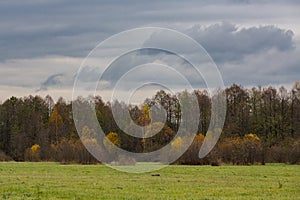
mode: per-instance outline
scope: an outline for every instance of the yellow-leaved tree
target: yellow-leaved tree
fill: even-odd
[[[177,137],[171,144],[171,145],[175,151],[181,151],[183,146],[183,141],[182,137]]]
[[[56,106],[54,107],[49,119],[50,131],[51,136],[51,140],[53,140],[53,136],[51,135],[54,135],[55,141],[58,142],[59,138],[59,133],[62,128],[63,122],[62,116],[59,114],[57,109]]]
[[[104,139],[103,143],[107,150],[111,153],[112,153],[114,146],[120,147],[120,140],[118,134],[114,132],[110,132]]]
[[[139,123],[141,126],[145,126],[149,124],[151,122],[150,113],[150,109],[148,105],[143,105],[142,109],[142,113],[139,119]]]
[[[39,161],[40,159],[40,145],[36,144],[35,144],[30,147],[31,148],[26,149],[25,156],[25,160],[32,161]]]

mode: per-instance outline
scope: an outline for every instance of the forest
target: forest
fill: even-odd
[[[200,113],[198,125],[198,130],[190,147],[174,164],[184,164],[199,165],[208,164],[215,165],[226,164],[241,165],[275,163],[285,163],[296,164],[300,163],[300,82],[295,82],[294,86],[289,90],[283,87],[277,88],[271,86],[267,87],[254,87],[250,89],[234,84],[226,89],[226,95],[227,109],[224,127],[218,143],[208,156],[202,159],[198,159],[198,153],[207,131],[211,118],[211,98],[206,90],[196,90],[192,92],[197,97]],[[55,103],[49,95],[44,98],[32,95],[23,98],[12,97],[3,102],[0,106],[0,161],[54,161],[64,163],[78,163],[89,164],[98,162],[85,148],[78,134],[74,124],[72,109],[72,103],[60,98]],[[112,102],[104,102],[100,96],[93,97],[97,119],[107,139],[117,146],[132,152],[148,152],[159,148],[170,142],[178,130],[182,115],[178,103],[178,95],[191,95],[186,90],[175,95],[171,95],[162,90],[156,93],[152,98],[146,99],[142,105],[128,105],[123,102],[116,101]],[[150,123],[149,108],[155,104],[160,104],[166,111],[166,122],[160,132],[146,140],[129,136],[118,126],[113,117],[112,108],[117,107],[123,110],[129,110],[131,117],[136,124],[144,126]],[[172,146],[180,148],[185,139],[179,138],[172,142]],[[83,134],[91,134],[95,131],[86,126],[81,130]],[[128,124],[125,131],[130,131],[130,123],[125,121],[124,124]],[[160,124],[154,123],[149,129],[154,129]],[[84,101],[81,97],[75,101]],[[145,130],[147,135],[150,130]]]

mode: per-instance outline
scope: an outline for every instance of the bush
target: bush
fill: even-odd
[[[77,140],[74,144],[74,152],[76,156],[75,158],[75,162],[82,164],[95,164],[100,162],[95,158],[91,154],[82,143],[82,141],[81,140]]]
[[[267,152],[267,162],[274,163],[280,163],[299,164],[300,162],[300,139],[296,140],[297,139],[293,139],[289,138],[291,139],[286,139],[270,147]]]
[[[233,164],[242,165],[254,164],[255,162],[259,162],[262,152],[262,145],[260,140],[257,135],[250,133],[251,134],[247,134],[242,138],[238,137],[226,138],[221,142],[219,144],[217,147],[217,153],[220,160],[225,163],[229,163]]]
[[[55,161],[65,164],[72,163],[91,164],[98,163],[98,162],[86,149],[80,140],[73,140],[61,139],[57,144],[53,144],[51,145],[52,159]]]
[[[25,150],[25,161],[40,161],[41,159],[40,155],[41,153],[41,149],[40,145],[36,144],[32,145],[32,147]]]
[[[241,145],[242,141],[241,138],[237,137],[233,138],[225,138],[217,147],[217,151],[216,149],[219,158],[220,158],[222,162],[226,163],[239,164],[241,163],[241,157],[243,157],[243,153],[241,150]]]
[[[204,140],[204,135],[202,134],[197,134],[194,139],[192,143],[187,150],[174,164],[181,164],[196,165],[200,165],[209,164],[209,162],[208,158],[200,159],[198,155],[199,155],[199,151]],[[177,143],[173,144],[173,146],[178,146],[178,140]]]
[[[287,148],[287,146],[280,144],[276,144],[269,148],[267,153],[267,157],[266,161],[270,163],[288,163],[289,157],[289,148]]]
[[[262,144],[259,137],[255,134],[249,133],[251,134],[246,134],[243,138],[242,144],[243,146],[244,157],[243,164],[252,164],[252,166],[255,162],[259,162],[262,154]]]
[[[296,140],[296,142],[295,140],[291,147],[290,153],[288,157],[288,162],[291,164],[299,164],[300,162],[300,140]]]
[[[7,155],[2,151],[0,149],[0,161],[13,161],[13,159]]]

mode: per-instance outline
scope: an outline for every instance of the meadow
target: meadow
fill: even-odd
[[[273,164],[246,166],[194,166],[172,165],[158,171],[154,172],[139,174],[131,174],[117,171],[104,165],[65,165],[49,162],[2,162],[0,165],[0,199],[274,199],[300,199],[300,165]]]

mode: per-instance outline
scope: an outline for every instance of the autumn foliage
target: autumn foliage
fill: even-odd
[[[270,162],[281,162],[295,164],[300,163],[300,84],[296,83],[289,91],[283,87],[277,89],[273,87],[264,88],[258,87],[247,89],[235,84],[226,89],[226,98],[227,108],[225,124],[218,142],[215,147],[205,159],[199,159],[198,154],[205,137],[210,134],[207,134],[211,118],[212,98],[207,91],[181,92],[175,95],[160,91],[140,105],[128,105],[123,102],[116,101],[112,102],[105,102],[98,96],[87,100],[79,98],[73,102],[88,104],[92,99],[95,107],[95,113],[99,123],[105,135],[99,141],[96,136],[100,134],[87,125],[77,134],[72,113],[72,102],[67,102],[61,98],[55,103],[49,95],[44,98],[37,96],[30,96],[21,98],[13,97],[0,104],[0,160],[31,161],[56,161],[64,163],[94,163],[98,161],[84,148],[88,146],[102,154],[108,155],[107,160],[112,162],[116,156],[112,153],[115,146],[131,152],[142,153],[157,150],[170,143],[169,154],[180,152],[187,146],[187,138],[183,136],[175,137],[180,128],[189,135],[194,134],[195,138],[184,154],[174,163],[179,164],[211,164],[215,165],[226,163],[237,165],[245,165]],[[183,119],[178,97],[187,102],[191,101],[191,96],[196,96],[200,112],[198,121],[193,117],[188,118],[191,113],[186,113],[187,119]],[[112,108],[117,108],[123,130],[119,127],[114,119]],[[165,114],[165,123],[152,121],[152,117],[161,114],[162,109]],[[131,136],[126,133],[135,132],[136,125],[143,127],[140,131],[141,138]],[[198,128],[195,132],[189,130],[190,124],[198,124]],[[124,111],[129,111],[131,119],[123,118]],[[104,144],[105,149],[101,148],[100,143]],[[156,105],[160,105],[157,109],[153,109]],[[87,118],[83,113],[82,118]],[[122,158],[125,162],[127,158]]]

